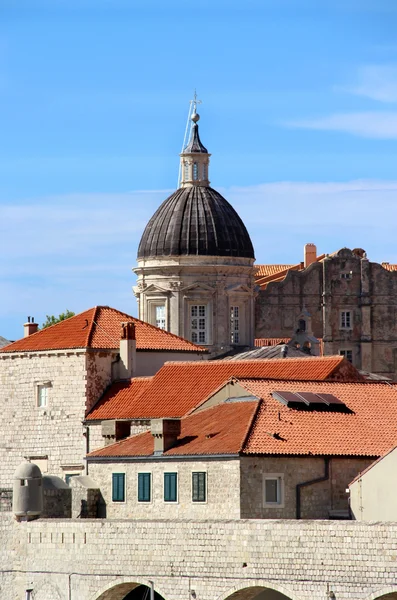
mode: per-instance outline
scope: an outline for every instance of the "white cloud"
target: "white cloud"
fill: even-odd
[[[287,127],[317,130],[339,131],[366,138],[385,139],[397,139],[397,112],[392,112],[368,111],[365,112],[339,113],[317,118],[305,119],[284,123]]]
[[[80,311],[98,304],[108,304],[135,315],[136,305],[131,289],[135,279],[132,269],[135,265],[137,248],[144,227],[155,210],[168,194],[168,190],[119,194],[79,194],[27,201],[19,206],[14,203],[0,207],[0,238],[2,242],[2,259],[0,263],[0,335],[13,339],[21,335],[21,325],[28,314],[35,316],[41,323],[46,314],[58,314],[66,309]],[[371,260],[397,262],[397,250],[395,244],[395,223],[397,219],[397,181],[360,181],[345,182],[276,182],[254,186],[226,188],[220,191],[232,204],[244,221],[252,238],[258,262],[279,263],[294,263],[302,260],[304,243],[316,242],[319,252],[332,252],[344,246],[365,248]]]
[[[358,74],[358,81],[354,86],[346,88],[348,92],[373,99],[381,102],[388,103],[397,102],[397,66],[393,65],[369,65],[360,68]]]

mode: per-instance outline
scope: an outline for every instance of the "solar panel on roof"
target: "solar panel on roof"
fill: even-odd
[[[299,403],[303,405],[307,405],[307,404],[303,399],[298,397],[295,393],[286,391],[274,391],[273,393],[272,391],[272,396],[279,401],[288,406],[290,402],[291,403]]]
[[[333,394],[323,393],[318,393],[299,391],[300,392],[280,391],[273,391],[271,396],[288,407],[302,410],[322,410],[342,412],[351,412],[345,404],[335,396]]]
[[[342,401],[333,395],[332,394],[324,393],[317,393],[316,395],[324,402],[328,405],[345,405]]]

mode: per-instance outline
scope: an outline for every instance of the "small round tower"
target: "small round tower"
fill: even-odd
[[[254,291],[253,274],[254,252],[250,237],[243,222],[235,210],[225,198],[209,185],[209,153],[199,137],[198,115],[195,104],[193,109],[190,139],[180,155],[181,167],[180,187],[162,203],[145,228],[138,250],[137,284],[134,290],[139,306],[139,318],[208,348],[213,356],[226,352],[235,346],[252,346],[254,334]]]
[[[18,466],[14,474],[13,493],[13,505],[12,510],[17,520],[32,520],[38,518],[41,514],[43,510],[43,481],[40,469],[36,464],[27,461]]]

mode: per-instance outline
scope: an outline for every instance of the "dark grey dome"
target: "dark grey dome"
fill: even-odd
[[[138,259],[159,256],[203,255],[241,257],[254,259],[254,252],[250,237],[241,219],[231,205],[216,191],[210,187],[198,186],[191,186],[179,189],[166,199],[150,220],[144,231],[138,250]]]

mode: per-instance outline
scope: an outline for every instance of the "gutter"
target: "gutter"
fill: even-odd
[[[296,519],[301,519],[301,488],[306,487],[329,480],[329,473],[330,457],[324,457],[324,475],[321,477],[306,481],[296,485]]]
[[[107,463],[118,462],[116,463],[133,462],[162,461],[164,460],[175,461],[175,460],[182,461],[209,460],[230,459],[235,459],[240,457],[240,454],[220,454],[218,455],[160,455],[138,456],[89,456],[85,457],[86,463],[102,462]]]

